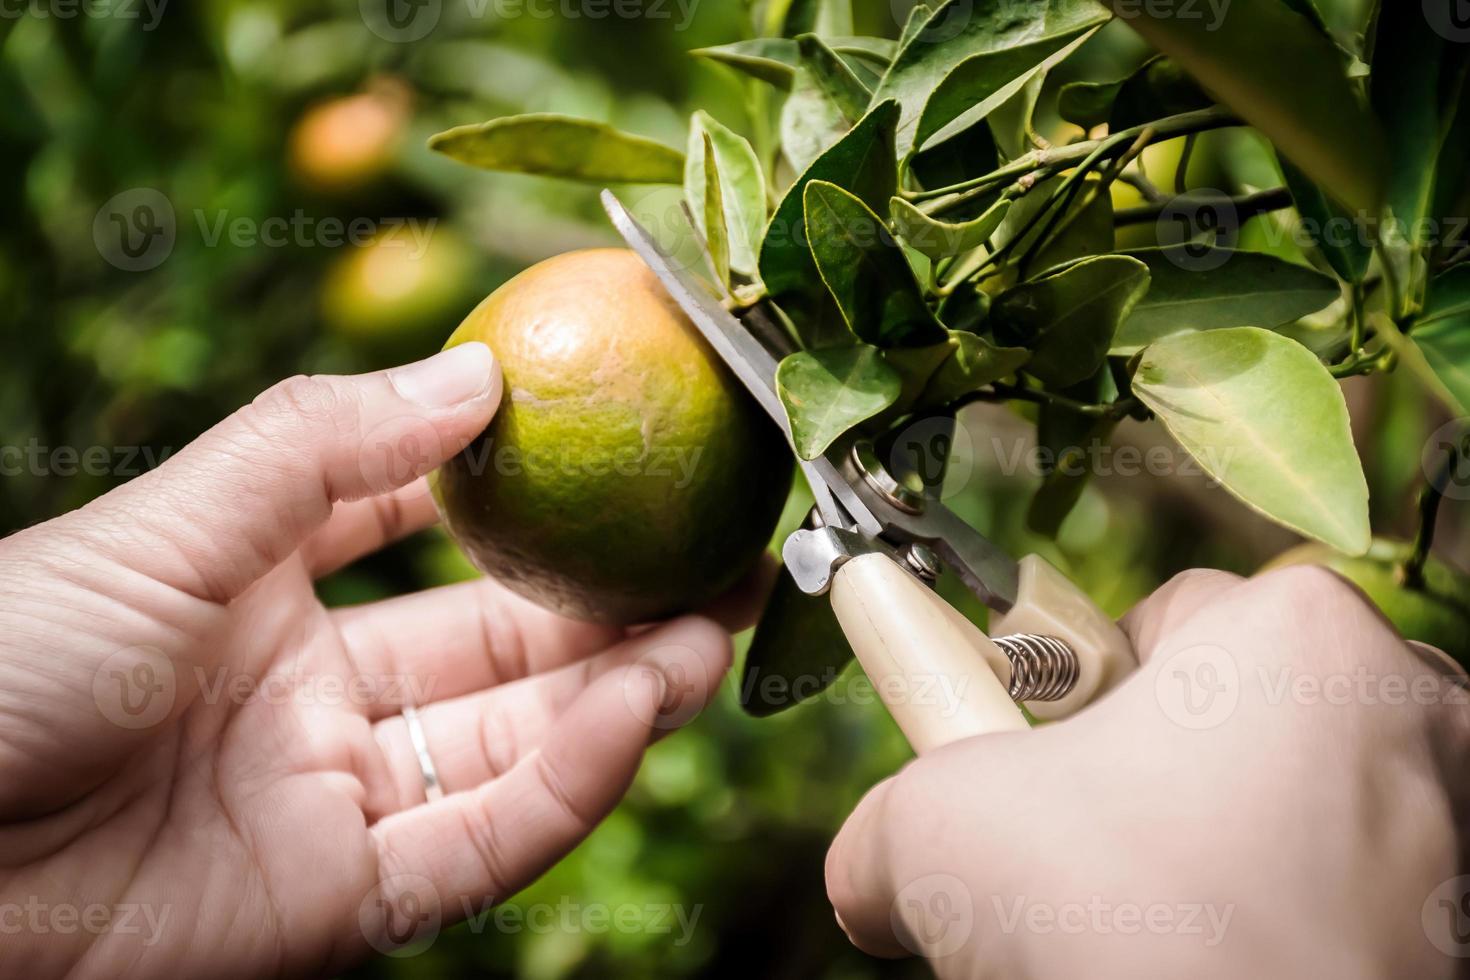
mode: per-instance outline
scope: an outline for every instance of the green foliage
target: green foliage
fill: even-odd
[[[854,656],[827,597],[804,594],[783,568],[746,656],[739,692],[741,706],[754,717],[766,717],[788,709],[830,687]]]
[[[810,460],[820,456],[831,444],[856,425],[877,415],[898,401],[902,391],[902,378],[886,361],[881,350],[868,344],[797,352],[782,360],[777,371],[778,392],[790,418],[793,438],[797,454],[801,459]]]
[[[1369,545],[1368,489],[1350,431],[1348,412],[1338,385],[1318,360],[1300,344],[1260,328],[1238,327],[1203,333],[1187,333],[1157,341],[1142,352],[1132,387],[1137,395],[1213,478],[1245,503],[1286,526],[1320,540],[1347,554],[1362,554]],[[1282,397],[1290,397],[1290,410],[1282,411]]]
[[[915,419],[948,418],[972,401],[1029,402],[1047,459],[1026,512],[1026,525],[1044,537],[1064,536],[1067,516],[1088,500],[1088,446],[1108,444],[1124,419],[1158,419],[1186,452],[1236,496],[1276,523],[1351,551],[1367,540],[1367,496],[1335,379],[1406,366],[1425,387],[1457,409],[1468,400],[1464,280],[1454,268],[1431,283],[1433,273],[1470,255],[1443,220],[1470,206],[1470,112],[1464,109],[1466,50],[1439,37],[1410,3],[1352,25],[1348,10],[1304,0],[1235,0],[1226,16],[1178,17],[1130,5],[1114,29],[1106,2],[1046,0],[1025,4],[918,3],[894,37],[862,37],[842,0],[775,0],[761,7],[757,35],[694,52],[737,71],[747,89],[752,141],[696,114],[683,167],[685,195],[729,303],[787,331],[778,382],[798,455],[816,457],[854,429],[879,442]],[[1249,126],[1270,141],[1240,173],[1209,132]],[[1289,207],[1300,220],[1300,249],[1256,244]],[[761,665],[781,671],[786,657],[767,628]],[[799,630],[800,603],[780,602],[781,631]],[[1233,189],[1192,198],[1197,172]],[[1156,49],[1143,55],[1117,41],[1129,28]]]
[[[554,114],[533,114],[489,120],[483,123],[457,127],[432,137],[429,147],[461,162],[487,170],[544,175],[592,182],[659,183],[679,184],[682,180],[685,163],[684,154],[654,141],[625,133],[601,123]]]
[[[1327,276],[1269,255],[1244,251],[1232,252],[1194,246],[1176,246],[1132,251],[1125,253],[1147,264],[1153,280],[1147,296],[1134,308],[1113,341],[1112,354],[1130,356],[1158,339],[1180,333],[1246,325],[1276,329],[1324,308],[1340,296],[1340,286]]]

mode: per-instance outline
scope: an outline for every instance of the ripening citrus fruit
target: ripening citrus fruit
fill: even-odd
[[[400,143],[408,114],[408,92],[403,83],[381,78],[368,91],[319,103],[306,111],[292,129],[288,144],[288,159],[290,170],[299,182],[317,190],[329,192],[351,191],[364,186],[381,177],[391,166]]]
[[[790,452],[780,431],[712,352],[640,259],[627,250],[604,249],[568,253],[533,266],[486,298],[453,333],[446,346],[482,340],[495,352],[504,372],[506,397],[487,432],[436,474],[435,494],[451,533],[480,568],[541,605],[580,619],[620,624],[648,621],[697,607],[730,588],[759,560],[782,509],[791,477]]]
[[[1432,557],[1424,569],[1425,584],[1422,589],[1409,588],[1403,583],[1400,568],[1412,549],[1408,543],[1389,539],[1375,539],[1366,555],[1352,558],[1318,543],[1305,544],[1289,550],[1270,562],[1266,569],[1305,564],[1320,565],[1333,570],[1359,587],[1406,638],[1426,643],[1440,648],[1461,664],[1470,667],[1470,576]]]
[[[398,345],[418,352],[428,330],[438,333],[462,308],[473,282],[472,252],[463,240],[442,225],[424,218],[385,229],[358,247],[347,247],[325,275],[321,300],[323,317],[327,327],[343,339],[373,347]]]

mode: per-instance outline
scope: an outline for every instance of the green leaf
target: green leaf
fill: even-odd
[[[1417,322],[1410,336],[1417,345],[1435,374],[1457,403],[1461,412],[1470,411],[1470,266],[1460,266],[1437,277],[1431,284],[1425,313]]]
[[[998,340],[1031,348],[1034,354],[1027,371],[1053,387],[1074,385],[1093,375],[1104,363],[1117,328],[1149,288],[1149,269],[1143,262],[1129,257],[1112,255],[1085,259],[1035,280],[1010,288],[995,298],[990,318]]]
[[[890,213],[897,233],[913,248],[931,259],[937,259],[955,256],[981,246],[996,232],[1011,206],[1011,200],[1000,199],[976,219],[961,223],[948,223],[929,216],[907,201],[895,196],[890,202]]]
[[[708,235],[704,221],[706,206],[705,143],[708,138],[719,177],[722,201],[728,235],[731,268],[750,277],[757,272],[759,248],[766,221],[765,181],[759,159],[748,142],[704,112],[695,112],[691,123],[689,151],[687,156],[684,182],[686,199],[700,224],[700,231]]]
[[[1127,77],[1113,82],[1076,82],[1063,86],[1058,95],[1058,113],[1065,119],[1087,130],[1106,122],[1113,132],[1131,128],[1168,116],[1208,107],[1213,101],[1169,59],[1155,55]]]
[[[1282,173],[1305,229],[1323,257],[1338,276],[1349,283],[1361,283],[1373,259],[1365,224],[1335,202],[1315,183],[1285,158],[1279,158]]]
[[[1359,99],[1336,47],[1306,20],[1278,0],[1231,0],[1227,13],[1191,18],[1176,16],[1177,11],[1126,0],[1108,0],[1115,11],[1143,37],[1193,75],[1203,88],[1263,132],[1279,150],[1346,207],[1376,213],[1382,194],[1385,169],[1379,127]]]
[[[779,394],[791,425],[796,451],[801,459],[810,460],[819,456],[837,439],[856,425],[878,414],[896,402],[901,395],[902,380],[896,371],[887,364],[878,347],[860,346],[796,352],[784,358],[778,367],[776,380]]]
[[[797,41],[789,38],[759,38],[690,51],[692,55],[724,64],[745,74],[784,90],[790,89],[801,60]],[[862,37],[829,37],[826,42],[854,73],[864,64],[885,68],[896,51],[896,44],[889,39]]]
[[[654,141],[623,132],[602,123],[557,114],[531,114],[494,119],[483,123],[457,127],[430,137],[429,148],[459,161],[488,170],[550,176],[600,183],[682,183],[685,161],[683,153]]]
[[[965,331],[950,331],[949,341],[954,347],[953,353],[932,375],[916,406],[919,411],[940,408],[989,384],[1015,374],[1030,360],[1031,352],[1023,348],[999,347],[982,337]]]
[[[1000,3],[978,5],[969,0],[947,0],[902,47],[875,94],[875,99],[897,99],[902,107],[897,146],[901,157],[965,113],[979,118],[1011,96],[1052,55],[1083,34],[1103,24],[1109,17],[1093,0],[1032,0],[1026,4]],[[934,96],[934,109],[925,111]]]
[[[1031,141],[1037,105],[1048,74],[1047,66],[1036,71],[1014,94],[989,111],[981,122],[991,130],[997,149],[1006,161],[1012,161],[1034,148]],[[962,116],[959,122],[948,125],[940,135],[929,141],[931,146],[938,140],[947,140],[947,135],[975,113],[971,112]],[[1074,49],[1070,46],[1048,59],[1046,65],[1051,65]]]
[[[897,168],[893,153],[893,129],[899,109],[892,102],[876,106],[839,142],[819,157],[790,187],[764,231],[759,260],[761,276],[772,296],[783,306],[790,303],[811,312],[827,294],[809,247],[804,218],[804,187],[813,179],[831,182],[851,192],[871,208],[884,207],[897,186]]]
[[[920,347],[944,341],[945,332],[926,303],[919,283],[903,252],[879,218],[858,197],[827,181],[810,181],[805,188],[805,219],[808,238],[820,273],[854,335],[862,341],[882,347]]]
[[[718,283],[726,285],[730,283],[730,248],[721,183],[715,151],[709,134],[705,131],[702,135],[705,185],[704,190],[704,206],[701,224],[714,273]]]
[[[817,35],[805,34],[797,39],[803,67],[807,70],[826,99],[835,106],[850,125],[862,117],[871,99],[872,93],[849,67]]]
[[[1068,205],[1067,214],[1055,227],[1043,245],[1038,238],[1048,222],[1044,220],[1019,254],[1027,255],[1021,270],[1029,277],[1033,270],[1045,271],[1087,256],[1111,252],[1115,244],[1114,212],[1111,194],[1105,190],[1096,191],[1101,178],[1089,177],[1084,180],[1073,201]]]
[[[1384,128],[1391,159],[1386,203],[1404,234],[1403,239],[1415,246],[1424,246],[1431,231],[1424,219],[1433,216],[1438,161],[1464,87],[1465,45],[1451,43],[1432,26],[1423,4],[1383,2],[1377,18],[1370,83],[1371,102]]]
[[[1151,289],[1120,328],[1110,353],[1127,356],[1162,338],[1178,334],[1244,326],[1278,328],[1322,309],[1340,297],[1340,287],[1333,279],[1307,267],[1266,254],[1185,245],[1135,250],[1123,253],[1147,264],[1152,276]]]
[[[805,595],[788,572],[783,568],[753,637],[745,662],[739,693],[741,708],[754,717],[770,717],[820,693],[834,682],[854,656],[827,597]]]
[[[988,121],[983,120],[952,138],[922,150],[909,159],[908,168],[922,187],[931,189],[951,186],[989,173],[997,167],[999,160],[998,146]]]
[[[1119,423],[1119,419],[1093,417],[1053,404],[1043,404],[1038,410],[1037,445],[1043,466],[1043,481],[1030,502],[1027,513],[1027,525],[1033,532],[1049,538],[1055,538],[1067,516],[1074,510],[1092,476],[1089,464],[1091,448],[1095,445],[1107,443]],[[1117,391],[1108,370],[1103,369],[1087,380],[1062,392],[1067,397],[1086,403],[1110,402],[1116,399]]]
[[[781,148],[792,169],[800,173],[810,167],[816,159],[842,139],[852,125],[841,109],[828,97],[810,70],[804,67],[798,70],[791,94],[782,106],[780,121]]]
[[[1159,417],[1173,436],[1213,478],[1246,504],[1285,527],[1320,540],[1348,554],[1364,554],[1370,542],[1368,488],[1351,434],[1348,413],[1340,388],[1322,364],[1302,345],[1258,327],[1240,327],[1186,334],[1160,340],[1142,353],[1132,390]]]

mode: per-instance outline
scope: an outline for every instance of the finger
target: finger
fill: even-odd
[[[390,544],[437,523],[438,515],[425,478],[420,478],[402,489],[362,500],[336,504],[328,521],[312,534],[301,547],[301,554],[310,574],[316,578],[327,575]]]
[[[1195,615],[1244,581],[1240,576],[1227,572],[1205,569],[1195,569],[1178,574],[1141,602],[1120,621],[1120,625],[1128,635],[1141,665],[1147,663],[1161,647],[1168,636],[1177,631]]]
[[[280,383],[210,430],[159,468],[100,499],[88,509],[98,518],[97,546],[131,568],[147,563],[141,570],[183,592],[219,602],[230,600],[292,553],[329,518],[335,503],[362,499],[405,487],[463,449],[487,426],[503,392],[500,371],[487,346],[469,342],[410,365],[368,375],[299,377]]]
[[[679,684],[689,686],[686,697],[701,705],[709,701],[729,666],[732,646],[727,632],[707,619],[687,617],[628,640],[583,661],[485,691],[432,704],[419,713],[429,754],[445,793],[466,791],[507,773],[528,754],[540,747],[558,720],[587,688],[608,672],[641,663],[658,665],[683,677]],[[387,765],[394,811],[425,802],[424,775],[405,720],[401,715],[380,721],[373,730]]]
[[[334,610],[331,614],[358,675],[377,681],[408,679],[414,683],[397,687],[420,706],[513,681],[587,657],[624,638],[623,629],[576,621],[552,613],[508,590],[493,579],[484,578],[364,605]],[[388,699],[366,705],[370,717],[380,718],[400,712],[403,702]]]
[[[899,777],[893,777],[879,783],[868,792],[845,822],[828,851],[825,868],[828,896],[838,923],[855,946],[872,956],[893,958],[911,955],[899,942],[892,929],[891,910],[897,891],[892,873],[891,834],[892,823],[887,809]]]
[[[464,899],[505,899],[549,867],[585,837],[617,803],[631,783],[650,739],[666,725],[688,721],[714,691],[686,685],[684,654],[666,664],[652,649],[636,665],[610,670],[587,688],[551,730],[540,748],[521,758],[505,775],[479,787],[386,818],[372,828],[380,856],[380,875],[385,888],[397,878],[423,877],[431,883],[446,911],[462,909]],[[702,641],[700,648],[708,651],[714,644]]]

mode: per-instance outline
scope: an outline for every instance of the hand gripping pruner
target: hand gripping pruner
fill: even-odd
[[[793,532],[781,550],[788,570],[804,593],[828,596],[855,655],[917,753],[972,735],[1030,727],[1018,700],[1039,720],[1066,718],[1118,683],[1137,663],[1128,639],[1085,593],[1040,556],[1015,560],[930,495],[916,493],[891,476],[870,444],[849,436],[812,461],[798,461],[816,501],[814,527]],[[604,190],[602,201],[618,232],[651,269],[708,343],[792,441],[789,426],[776,388],[776,359],[746,326],[718,301],[700,279],[671,259],[612,193]],[[992,625],[997,637],[989,638],[932,590],[942,561],[999,617]],[[944,701],[905,696],[944,676],[958,697]]]

